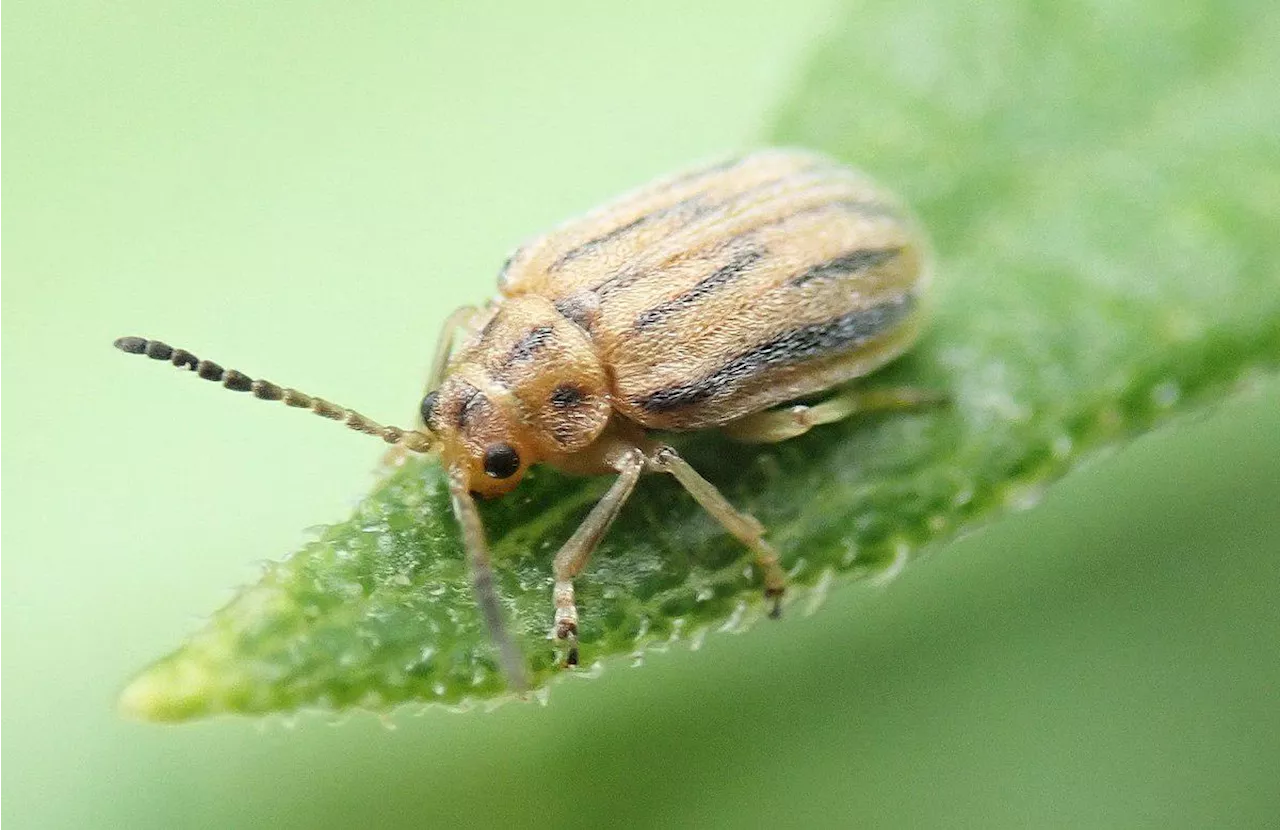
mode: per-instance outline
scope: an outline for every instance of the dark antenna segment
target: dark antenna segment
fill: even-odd
[[[260,400],[283,401],[287,406],[309,409],[316,414],[329,419],[342,422],[351,429],[382,438],[387,444],[398,444],[416,452],[428,452],[434,448],[434,438],[427,432],[416,430],[406,430],[393,426],[383,426],[355,411],[293,389],[279,386],[267,380],[253,379],[234,369],[228,370],[211,361],[200,359],[188,351],[173,347],[160,341],[136,337],[122,337],[114,341],[114,347],[131,354],[141,354],[156,360],[167,360],[177,367],[191,370],[203,379],[220,383],[224,388],[240,392],[250,392]]]

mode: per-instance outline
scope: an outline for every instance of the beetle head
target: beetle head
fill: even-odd
[[[422,421],[438,440],[445,466],[466,471],[471,491],[488,498],[512,491],[533,462],[576,454],[597,438],[610,418],[611,404],[606,372],[588,336],[543,297],[523,296],[506,298],[450,362],[444,382],[421,401]]]
[[[503,495],[515,488],[530,465],[540,460],[535,442],[529,440],[528,429],[518,415],[518,406],[509,393],[485,383],[483,379],[466,379],[463,373],[452,375],[436,390],[426,395],[421,404],[423,421],[438,440],[442,460],[448,469],[463,471],[472,494],[487,498]]]

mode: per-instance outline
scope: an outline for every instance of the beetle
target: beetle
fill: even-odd
[[[473,589],[509,685],[520,691],[528,685],[523,657],[505,626],[476,499],[501,496],[514,489],[530,466],[541,462],[572,473],[616,475],[614,482],[553,559],[552,638],[567,646],[567,666],[579,661],[574,582],[645,471],[668,473],[731,534],[751,550],[774,617],[780,613],[786,577],[759,521],[735,508],[653,431],[720,430],[747,443],[781,441],[862,411],[928,404],[934,396],[909,387],[860,391],[846,386],[904,353],[921,333],[928,268],[922,235],[899,202],[865,175],[819,154],[795,149],[766,149],[655,181],[517,248],[499,271],[499,296],[481,307],[463,307],[449,316],[442,330],[415,429],[382,426],[354,410],[220,366],[158,341],[125,336],[114,343],[121,350],[171,362],[230,389],[304,408],[381,438],[399,452],[438,453],[446,473],[453,509],[461,526]]]

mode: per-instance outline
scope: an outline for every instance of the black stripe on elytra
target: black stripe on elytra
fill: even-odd
[[[745,190],[730,194],[717,203],[708,204],[701,194],[692,196],[665,208],[661,208],[626,225],[620,227],[565,254],[561,259],[578,256],[582,248],[594,247],[645,222],[681,212],[687,213],[686,220],[691,221],[705,215],[726,210],[730,205],[754,194],[771,189],[795,177],[800,170],[760,182]],[[595,286],[593,290],[606,294],[610,291],[630,284],[636,280],[637,272],[625,271]],[[739,159],[700,172],[687,178],[694,179],[701,175],[731,168],[739,163]],[[744,233],[755,229],[749,227]],[[685,182],[684,177],[678,182]]]
[[[867,217],[897,217],[891,208],[879,202],[841,198],[818,203],[790,213],[765,220],[756,225],[744,228],[728,240],[720,244],[730,244],[735,240],[765,228],[779,225],[799,217],[826,211],[841,210]],[[590,289],[603,298],[617,291],[628,287],[639,281],[652,271],[626,266]],[[686,259],[699,254],[700,251],[684,251],[671,258]],[[669,260],[652,270],[660,271],[669,264]]]
[[[799,176],[810,173],[824,165],[820,163],[759,182],[744,190],[730,194],[717,204],[707,204],[701,195],[696,195],[638,218],[566,252],[550,266],[549,270],[555,270],[565,263],[590,252],[611,240],[647,222],[678,212],[688,212],[686,219],[691,220],[718,211],[755,194],[767,191]],[[637,280],[640,274],[631,270],[626,270],[591,288],[603,296],[614,290],[629,285]],[[689,174],[671,182],[669,186],[686,183],[702,176],[731,169],[746,159],[738,158]],[[816,210],[825,209],[837,204],[852,208],[865,205],[873,207],[872,203],[843,200],[823,203],[757,226],[762,227]],[[747,233],[757,228],[746,228],[742,233]]]
[[[915,306],[915,295],[907,293],[868,308],[848,313],[824,322],[796,328],[753,347],[699,380],[660,389],[632,399],[635,405],[648,412],[665,412],[691,405],[733,390],[766,370],[795,364],[818,358],[833,356],[857,347],[895,325],[907,316]]]
[[[636,330],[662,322],[670,315],[695,303],[735,279],[749,269],[765,255],[764,250],[759,248],[747,248],[737,253],[730,261],[699,281],[687,291],[671,299],[646,310],[637,317],[634,323]]]
[[[679,175],[668,182],[668,187],[673,185],[682,184],[729,170],[743,162],[745,157],[739,156],[723,160],[704,167],[695,169]]]
[[[839,198],[813,204],[784,215],[778,216],[763,222],[751,230],[780,225],[798,217],[834,210],[839,210],[868,218],[898,218],[897,214],[891,207],[880,202],[858,199]]]
[[[645,224],[676,214],[683,214],[686,220],[691,220],[712,209],[702,201],[701,196],[696,195],[643,215],[631,221],[615,227],[563,253],[547,269],[554,272],[568,263],[594,252],[608,243]]]
[[[800,286],[812,281],[851,274],[863,271],[884,263],[901,254],[901,247],[889,247],[887,248],[869,248],[850,251],[833,259],[810,268],[791,279],[790,284],[794,286]]]
[[[503,359],[502,367],[505,368],[519,362],[525,362],[531,359],[554,339],[554,327],[550,325],[541,325],[532,329],[522,336],[510,349]]]
[[[548,269],[550,271],[558,270],[568,263],[590,253],[618,237],[630,231],[651,219],[656,214],[646,214],[624,224],[612,228],[603,234],[587,241],[567,251],[552,262]]]
[[[597,285],[592,290],[599,298],[604,298],[620,289],[628,287],[638,281],[649,272],[629,265]]]

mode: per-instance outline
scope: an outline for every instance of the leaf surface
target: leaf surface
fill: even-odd
[[[790,613],[816,601],[831,583],[890,576],[914,555],[1009,509],[1024,507],[1084,457],[1221,396],[1280,364],[1280,111],[1273,85],[1279,73],[1280,12],[1268,4],[1123,2],[1069,7],[1006,2],[872,2],[852,6],[838,32],[819,49],[778,119],[772,142],[819,148],[872,172],[912,204],[936,249],[931,327],[915,350],[865,383],[924,387],[947,395],[945,407],[855,419],[774,446],[748,447],[705,433],[676,440],[686,457],[734,502],[763,520],[791,575]],[[440,469],[418,458],[391,474],[344,520],[265,572],[176,650],[146,669],[122,695],[125,710],[154,720],[181,720],[224,712],[257,714],[317,707],[382,709],[406,702],[472,703],[506,695],[473,600]],[[707,631],[745,627],[763,614],[759,583],[748,556],[668,478],[646,477],[578,583],[584,659],[588,664],[675,639],[698,641]],[[607,486],[608,480],[573,478],[539,468],[507,499],[482,505],[507,612],[539,686],[562,672],[547,633],[550,623],[551,557]]]

